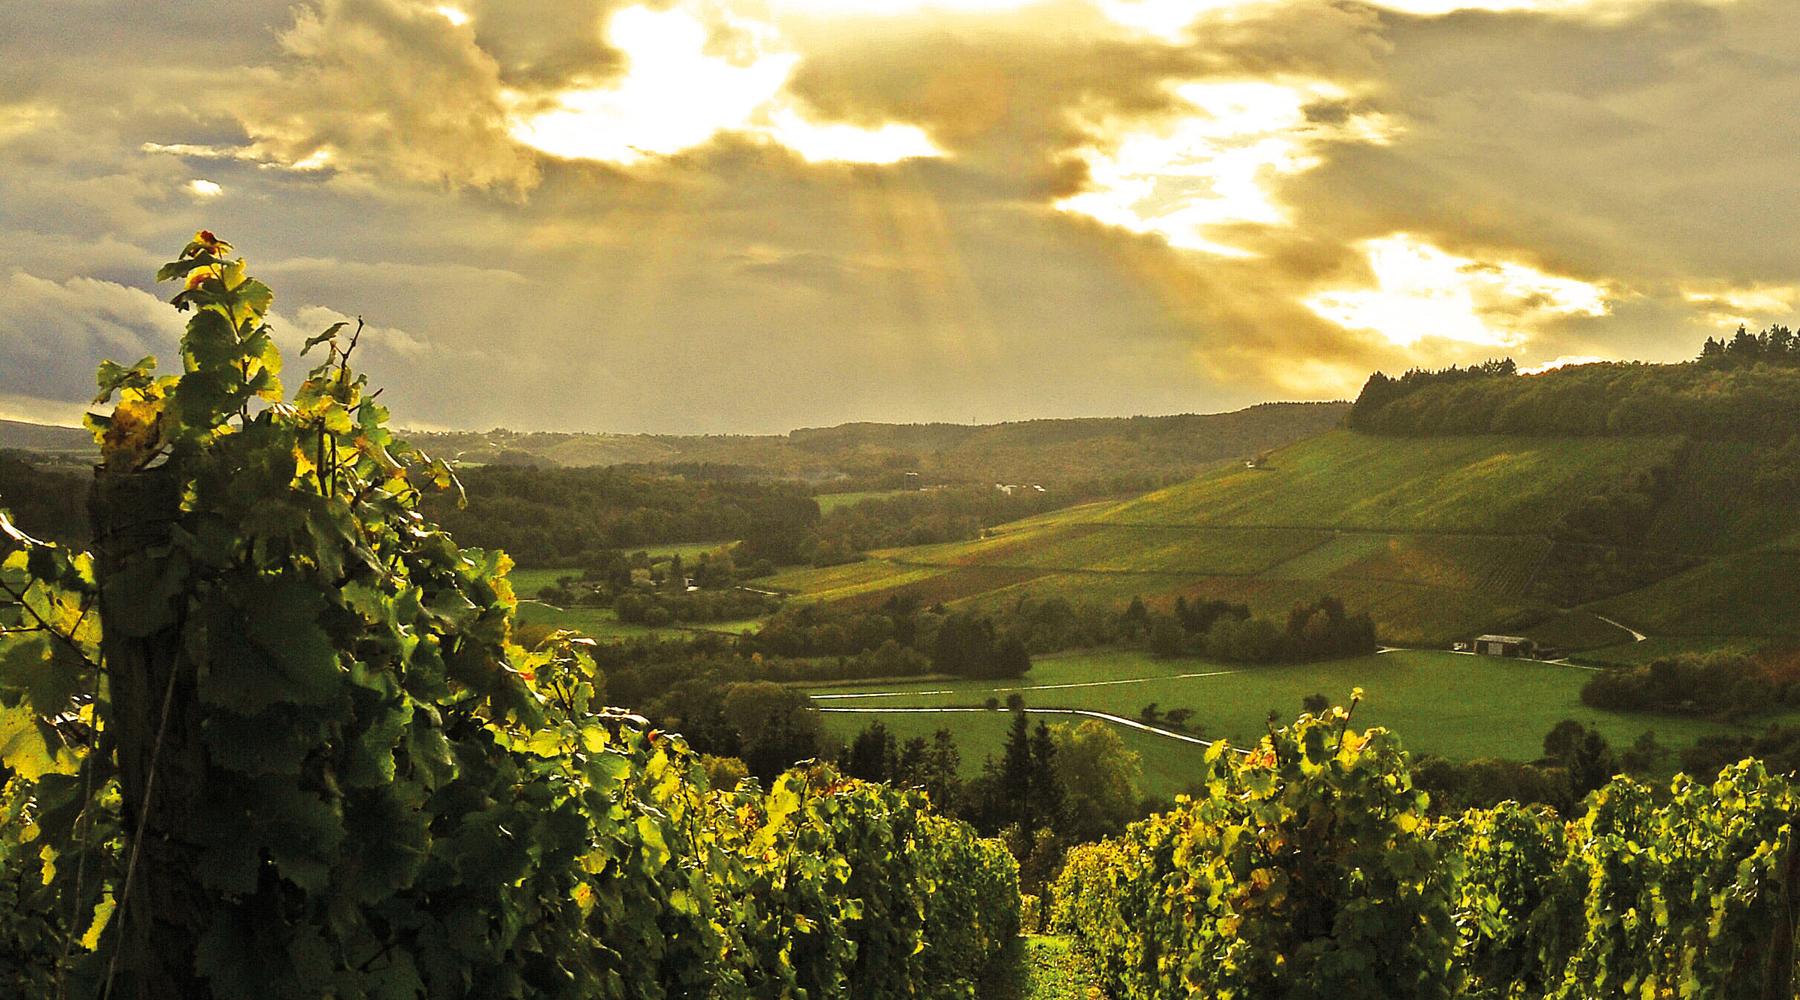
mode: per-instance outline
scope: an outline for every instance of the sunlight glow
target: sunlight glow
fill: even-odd
[[[520,141],[554,155],[630,164],[649,156],[666,156],[701,145],[724,130],[756,135],[788,147],[810,161],[889,163],[909,157],[940,154],[918,127],[891,123],[875,129],[809,121],[779,93],[800,57],[786,48],[769,24],[710,8],[703,13],[720,18],[748,50],[736,59],[708,53],[708,25],[685,5],[658,12],[640,6],[620,10],[609,19],[608,40],[627,55],[628,71],[614,87],[565,93],[558,109],[515,119],[510,133]]]
[[[939,11],[955,13],[977,13],[1007,11],[1042,3],[1044,0],[770,0],[769,6],[776,12],[825,17],[856,16],[891,16],[928,11]]]
[[[1610,362],[1617,359],[1592,356],[1563,355],[1552,360],[1536,365],[1518,370],[1519,374],[1528,375],[1540,374],[1565,367],[1596,363]]]
[[[878,164],[892,163],[907,158],[939,155],[939,151],[920,128],[890,123],[878,129],[870,130],[842,124],[819,124],[806,121],[791,109],[783,107],[771,112],[772,126],[768,132],[776,141],[798,153],[810,162],[834,160]]]
[[[1767,317],[1784,315],[1793,312],[1800,299],[1800,286],[1757,285],[1744,287],[1721,284],[1687,284],[1681,288],[1684,300],[1704,311],[1709,322],[1722,328],[1735,330],[1738,326],[1755,327],[1762,326]]]
[[[1303,172],[1320,162],[1304,148],[1308,142],[1330,140],[1384,142],[1397,129],[1380,114],[1355,115],[1338,122],[1309,121],[1306,108],[1321,100],[1343,100],[1348,96],[1334,85],[1319,82],[1294,84],[1243,81],[1223,83],[1189,83],[1173,89],[1191,107],[1193,113],[1159,129],[1131,132],[1109,122],[1097,126],[1098,133],[1124,133],[1109,149],[1097,144],[1086,149],[1092,189],[1059,201],[1056,207],[1141,233],[1159,233],[1175,246],[1240,257],[1249,253],[1216,241],[1206,230],[1238,222],[1281,226],[1288,215],[1272,201],[1267,185],[1273,178]]]
[[[191,192],[202,197],[209,197],[216,196],[222,193],[222,187],[213,181],[202,179],[192,179],[188,186]]]
[[[1423,15],[1440,15],[1462,10],[1507,11],[1523,10],[1548,12],[1581,7],[1602,6],[1607,0],[1372,0],[1376,5],[1399,12]]]
[[[629,69],[617,87],[564,93],[562,108],[516,123],[512,134],[522,142],[558,156],[631,163],[648,155],[667,155],[702,144],[721,130],[744,125],[756,109],[774,97],[799,57],[791,54],[764,55],[744,67],[703,54],[708,31],[697,17],[679,7],[660,13],[636,6],[614,14],[609,25],[609,41],[627,54]]]
[[[1511,263],[1497,264],[1453,256],[1401,233],[1390,238],[1367,241],[1365,245],[1378,286],[1376,290],[1324,292],[1305,301],[1318,314],[1346,328],[1375,330],[1396,344],[1409,345],[1425,337],[1439,337],[1475,344],[1512,347],[1523,344],[1530,329],[1544,322],[1573,315],[1604,316],[1609,311],[1602,289],[1586,282],[1550,276],[1527,266]]]
[[[433,8],[435,13],[439,14],[456,26],[462,26],[468,23],[469,15],[460,9],[452,6],[444,5]]]
[[[1097,0],[1100,10],[1115,23],[1138,30],[1168,42],[1180,42],[1186,37],[1188,28],[1203,14],[1212,10],[1266,6],[1274,0]]]

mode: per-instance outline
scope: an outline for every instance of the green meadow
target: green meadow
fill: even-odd
[[[521,600],[517,608],[517,618],[520,624],[541,624],[557,629],[573,630],[601,641],[657,636],[672,637],[686,632],[699,631],[738,634],[759,628],[763,620],[756,619],[698,624],[672,624],[661,628],[620,622],[611,608],[559,608],[532,600]]]
[[[1759,718],[1741,727],[1706,721],[1599,711],[1580,705],[1579,691],[1590,672],[1579,667],[1428,651],[1404,650],[1367,657],[1298,665],[1239,666],[1188,659],[1161,660],[1133,651],[1072,653],[1040,658],[1026,679],[1005,682],[937,681],[863,689],[819,688],[815,695],[829,728],[847,739],[876,718],[900,735],[925,735],[947,726],[963,748],[965,772],[976,774],[986,753],[999,753],[1009,721],[1006,712],[876,714],[866,709],[920,709],[981,705],[987,698],[1021,694],[1029,709],[1087,709],[1135,719],[1151,701],[1161,710],[1192,708],[1189,733],[1248,746],[1261,737],[1271,709],[1285,722],[1300,714],[1302,699],[1316,692],[1344,705],[1353,687],[1363,687],[1366,700],[1356,708],[1355,728],[1382,726],[1398,733],[1409,751],[1461,760],[1488,757],[1529,761],[1542,755],[1542,737],[1560,720],[1572,718],[1598,727],[1619,750],[1650,729],[1665,746],[1680,749],[1711,733],[1758,731],[1778,717]],[[1135,729],[1115,727],[1144,760],[1147,791],[1168,794],[1182,789],[1203,748]],[[1045,715],[1047,722],[1075,722],[1079,717]]]

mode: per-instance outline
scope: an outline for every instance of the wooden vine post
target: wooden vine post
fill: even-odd
[[[169,464],[146,470],[108,465],[97,473],[89,498],[102,620],[108,624],[100,647],[113,697],[105,738],[116,755],[122,824],[127,841],[127,886],[120,891],[125,904],[114,913],[122,936],[108,972],[116,984],[121,966],[133,988],[126,994],[156,1000],[209,997],[212,991],[195,975],[193,956],[213,908],[198,878],[198,838],[190,827],[207,788],[208,759],[201,737],[202,720],[196,686],[197,668],[184,653],[181,615],[144,635],[126,626],[145,617],[129,603],[143,599],[129,586],[115,583],[166,568],[171,528],[180,514],[180,481]]]

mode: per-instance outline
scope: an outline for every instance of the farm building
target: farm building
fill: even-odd
[[[1532,643],[1526,638],[1514,636],[1492,635],[1479,635],[1474,642],[1474,652],[1480,655],[1515,657],[1530,655]]]

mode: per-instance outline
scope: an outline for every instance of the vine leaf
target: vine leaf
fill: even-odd
[[[36,781],[48,774],[74,774],[80,762],[67,748],[60,736],[29,707],[20,705],[9,708],[0,706],[0,758],[26,781]]]

